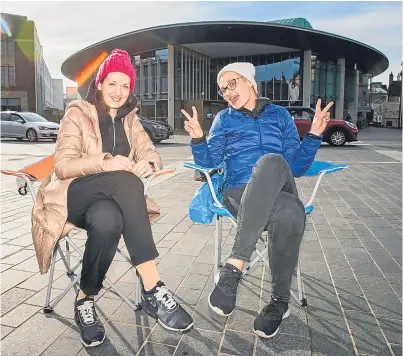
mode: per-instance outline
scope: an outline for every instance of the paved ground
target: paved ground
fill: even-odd
[[[220,319],[209,313],[206,298],[213,285],[212,277],[214,242],[214,226],[194,225],[187,216],[187,208],[198,183],[193,181],[193,173],[182,168],[182,162],[190,157],[187,137],[179,137],[158,146],[165,161],[178,169],[174,176],[154,182],[151,194],[162,206],[162,216],[152,227],[160,255],[158,262],[164,280],[193,315],[196,329],[184,336],[168,333],[141,312],[135,314],[111,292],[104,289],[98,301],[99,313],[106,324],[107,338],[103,346],[90,350],[83,349],[73,322],[73,293],[68,294],[50,317],[43,314],[42,309],[48,277],[38,273],[30,232],[30,198],[16,194],[14,178],[2,177],[1,203],[1,305],[1,355],[69,355],[237,355],[241,356],[258,355],[401,355],[402,212],[401,131],[368,128],[360,132],[360,143],[339,148],[323,145],[318,154],[318,159],[349,163],[350,167],[347,171],[326,177],[319,191],[313,216],[309,219],[300,254],[303,281],[309,304],[306,309],[291,305],[292,314],[281,326],[280,332],[273,340],[262,341],[251,332],[253,319],[265,304],[270,292],[270,274],[261,264],[242,282],[235,311],[229,319]],[[2,168],[19,168],[52,152],[54,145],[50,143],[29,144],[3,140],[1,144],[2,154]],[[117,257],[108,275],[132,298],[134,289],[134,275],[128,263]],[[307,199],[315,180],[303,178],[297,181],[302,198]],[[68,280],[58,262],[54,289],[64,288]],[[224,227],[224,250],[230,249],[235,232],[227,223]],[[73,237],[81,247],[85,242],[85,235],[79,234]]]

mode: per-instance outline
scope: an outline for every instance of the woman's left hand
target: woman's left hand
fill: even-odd
[[[318,136],[324,132],[326,128],[327,124],[330,119],[330,113],[327,111],[333,106],[334,102],[330,102],[322,111],[321,108],[321,99],[318,99],[316,106],[316,110],[314,118],[309,132],[313,134]]]
[[[154,173],[154,169],[153,168],[149,162],[145,160],[141,160],[136,163],[135,164],[132,171],[134,174],[140,178],[147,177]]]

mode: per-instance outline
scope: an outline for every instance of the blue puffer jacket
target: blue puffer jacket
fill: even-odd
[[[252,172],[253,167],[261,156],[270,153],[280,154],[287,162],[294,176],[299,178],[309,169],[320,146],[322,140],[306,136],[301,143],[294,120],[285,108],[272,104],[266,99],[259,99],[260,107],[253,113],[246,110],[236,110],[232,108],[227,108],[219,112],[215,118],[211,128],[208,140],[204,140],[200,143],[191,142],[191,146],[195,163],[206,168],[214,168],[224,161],[227,168],[227,178],[224,189],[235,188],[247,184]]]

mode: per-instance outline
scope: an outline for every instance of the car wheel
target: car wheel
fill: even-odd
[[[38,137],[36,132],[34,131],[36,130],[30,129],[27,132],[27,138],[29,142],[36,142],[38,141]]]
[[[19,141],[23,141],[23,138],[20,137],[16,139]]]
[[[153,143],[159,143],[163,140],[159,139],[157,140],[153,140]]]
[[[57,138],[55,138],[51,139],[55,142],[57,141]]]
[[[331,133],[328,143],[335,146],[341,146],[345,144],[346,142],[346,135],[344,131],[340,130],[336,130]]]

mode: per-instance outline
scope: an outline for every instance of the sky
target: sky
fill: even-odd
[[[26,16],[31,20],[35,21],[45,60],[53,78],[62,78],[66,87],[75,84],[62,75],[60,68],[64,60],[76,52],[98,42],[112,37],[139,29],[155,26],[185,22],[230,20],[239,21],[267,21],[286,18],[305,17],[315,29],[345,36],[372,46],[384,53],[389,60],[389,68],[373,80],[388,83],[388,77],[391,71],[396,75],[401,70],[402,52],[402,1],[351,1],[345,2],[309,1],[256,2],[230,1],[210,2],[206,1],[190,2],[174,2],[166,1],[158,2],[146,1],[114,2],[110,1],[68,2],[61,1],[43,2],[38,1],[28,2],[2,2],[1,12]]]

